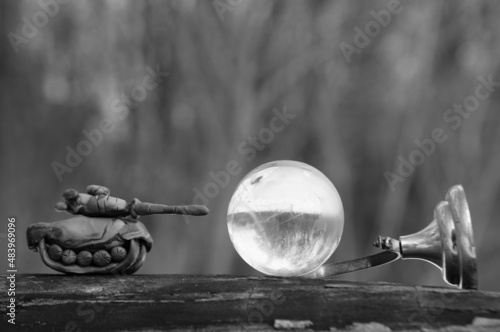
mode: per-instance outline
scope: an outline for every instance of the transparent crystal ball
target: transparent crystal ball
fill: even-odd
[[[313,271],[326,262],[338,246],[343,231],[344,215],[341,199],[335,187],[327,177],[312,166],[297,161],[275,161],[260,166],[248,173],[239,184],[229,204],[227,220],[230,238],[237,252],[252,267],[265,274],[277,276],[300,276]]]

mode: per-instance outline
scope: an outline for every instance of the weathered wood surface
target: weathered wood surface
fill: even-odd
[[[475,317],[500,318],[500,292],[464,291],[448,288],[422,287],[383,283],[362,283],[333,280],[318,280],[294,278],[250,277],[203,275],[66,276],[62,275],[18,275],[16,281],[16,322],[15,329],[6,321],[7,284],[2,282],[1,291],[2,331],[129,331],[191,329],[230,331],[239,330],[265,330],[276,331],[274,324],[276,319],[295,320],[310,320],[313,324],[311,330],[349,329],[351,324],[377,322],[395,331],[404,330],[449,330],[451,326],[462,326],[463,330],[498,331],[500,327],[469,327]]]

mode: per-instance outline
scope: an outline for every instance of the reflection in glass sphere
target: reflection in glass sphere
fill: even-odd
[[[249,265],[266,274],[278,276],[299,276],[313,271],[322,265],[332,254],[338,246],[343,231],[344,219],[343,206],[337,190],[327,177],[310,165],[294,161],[275,161],[258,167],[245,176],[238,186],[229,204],[227,221],[230,238],[237,252]]]

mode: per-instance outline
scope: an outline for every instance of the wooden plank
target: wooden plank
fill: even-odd
[[[275,319],[312,321],[314,330],[344,329],[355,323],[377,322],[395,330],[413,330],[446,328],[452,325],[467,326],[475,317],[500,318],[500,292],[464,291],[450,288],[420,287],[376,282],[370,283],[317,279],[200,275],[71,276],[59,275],[16,275],[16,331],[42,330],[47,331],[93,331],[193,329],[228,331],[239,330],[274,330]],[[0,297],[2,304],[7,303],[7,283],[2,283]],[[2,319],[2,331],[13,326]],[[6,307],[2,305],[2,315],[6,318]]]

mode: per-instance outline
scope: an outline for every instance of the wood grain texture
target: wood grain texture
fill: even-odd
[[[500,293],[402,285],[376,282],[370,283],[317,279],[200,275],[69,276],[61,275],[18,275],[16,279],[16,331],[94,331],[187,330],[191,329],[227,331],[242,330],[265,330],[276,331],[273,326],[276,319],[287,320],[309,321],[313,323],[311,330],[350,329],[352,324],[375,322],[385,325],[395,331],[403,330],[446,329],[453,325],[465,327],[472,322],[475,317],[500,318]],[[13,325],[6,323],[7,283],[1,285],[0,297],[2,304],[2,331],[8,331]],[[468,330],[487,331],[496,329],[485,327],[467,327]]]

